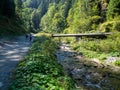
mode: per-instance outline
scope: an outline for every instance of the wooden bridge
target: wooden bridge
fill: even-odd
[[[107,35],[111,35],[113,33],[82,33],[80,34],[52,34],[52,37],[76,37],[76,41],[79,41],[79,38],[83,37],[92,38],[97,38],[102,39],[107,38]]]
[[[98,36],[102,37],[103,35],[103,37],[107,35],[110,35],[112,33],[83,33],[79,34],[52,34],[52,37],[84,37],[82,36],[89,37],[100,37]]]

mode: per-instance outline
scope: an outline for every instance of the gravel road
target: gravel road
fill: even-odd
[[[13,37],[9,39],[0,39],[0,90],[8,90],[8,89],[10,85],[12,80],[12,76],[16,66],[19,62],[24,56],[28,52],[30,45],[31,42],[24,37],[26,36],[21,36],[17,37]]]

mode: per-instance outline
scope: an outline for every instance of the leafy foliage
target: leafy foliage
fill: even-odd
[[[118,0],[116,3],[116,0],[110,0],[108,7],[107,16],[108,21],[109,20],[113,18],[118,15],[120,15],[120,9],[119,11],[120,5],[120,0]]]
[[[118,60],[115,62],[113,63],[117,66],[120,66],[120,60]]]
[[[19,64],[16,70],[15,75],[15,80],[12,86],[11,85],[11,90],[25,90],[23,89],[32,90],[30,89],[37,90],[71,90],[72,86],[72,80],[67,76],[65,74],[62,67],[56,60],[55,53],[57,45],[54,41],[50,39],[49,35],[47,36],[43,34],[39,34],[40,36],[36,38],[31,48],[29,53],[28,54]]]
[[[0,35],[16,35],[25,33],[26,31],[22,22],[21,19],[22,15],[21,17],[22,13],[21,15],[22,4],[21,0],[1,0],[0,7]]]
[[[105,40],[91,39],[85,39],[80,41],[77,45],[72,43],[73,47],[73,49],[79,51],[77,52],[82,52],[86,57],[93,58],[99,58],[100,60],[104,60],[108,57],[111,56],[116,57],[120,57],[120,46],[119,48],[120,44],[120,40],[119,42],[120,36],[119,37],[120,33],[118,32],[114,33],[113,35],[109,36],[109,38]]]

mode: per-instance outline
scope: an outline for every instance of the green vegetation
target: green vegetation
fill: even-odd
[[[21,34],[27,32],[32,32],[37,33],[35,32],[56,33],[66,33],[64,34],[73,33],[77,34],[80,33],[91,33],[108,32],[112,32],[112,35],[108,36],[107,37],[106,39],[90,38],[84,38],[79,42],[75,43],[75,39],[73,38],[65,39],[65,42],[69,42],[74,50],[81,53],[88,58],[97,58],[104,61],[107,57],[111,56],[112,57],[120,57],[120,0],[65,0],[1,0],[0,7],[0,36],[5,35],[16,35]],[[71,79],[67,76],[65,74],[62,67],[57,61],[55,55],[56,50],[57,46],[56,41],[52,40],[49,35],[47,36],[42,34],[36,38],[29,52],[25,58],[21,61],[16,70],[15,75],[15,80],[12,86],[11,85],[11,90],[41,90],[69,90],[72,88],[73,84]],[[120,66],[120,62],[118,59],[114,64],[118,66]]]
[[[109,20],[115,17],[120,15],[120,8],[119,10],[120,6],[120,0],[117,1],[117,2],[114,0],[110,0],[109,2],[107,14],[107,19]]]
[[[22,34],[26,32],[25,30],[24,25],[20,24],[20,21],[17,20],[12,18],[9,18],[2,16],[0,18],[0,36],[9,35],[18,35]]]
[[[22,6],[22,2],[20,5],[20,1],[22,0],[1,0],[0,7],[0,36],[7,35],[18,35],[22,34],[26,32],[24,27],[24,23],[23,25],[20,15],[21,17],[21,9],[23,8],[19,8]]]
[[[75,39],[73,38],[65,39],[65,42],[69,42],[74,50],[81,53],[88,58],[97,58],[104,61],[107,57],[111,56],[112,57],[120,57],[120,0],[65,0],[1,0],[0,7],[0,36],[5,35],[15,35],[22,34],[26,32],[32,32],[37,33],[35,32],[56,33],[77,33],[75,34],[82,33],[91,33],[108,32],[112,32],[112,35],[108,36],[107,37],[106,39],[90,38],[84,38],[79,42],[75,43]],[[15,75],[15,80],[12,86],[11,85],[11,90],[41,90],[68,90],[72,89],[73,84],[71,79],[67,76],[65,74],[62,67],[57,61],[55,55],[56,50],[57,46],[56,41],[52,40],[49,35],[47,36],[42,34],[36,38],[29,52],[25,58],[21,61],[16,70]],[[120,66],[120,62],[118,59],[117,61],[113,63],[118,66]]]
[[[67,24],[66,23],[66,18],[68,14],[69,9],[71,4],[71,0],[44,0],[27,0],[23,1],[23,7],[22,12],[23,18],[22,18],[27,28],[28,29],[33,32],[43,31],[51,33],[58,33],[62,32],[65,28]]]
[[[49,35],[42,34],[38,34],[37,39],[36,37],[34,42],[29,52],[25,58],[20,62],[15,72],[15,77],[14,75],[15,80],[12,86],[11,85],[11,90],[72,90],[73,86],[73,82],[63,71],[63,69],[61,65],[59,64],[58,63],[56,59],[55,54],[57,46],[57,45],[55,41],[56,40],[52,40]]]
[[[79,1],[81,0],[53,0],[49,1],[45,0],[24,0],[23,2],[23,6],[22,13],[23,17],[22,19],[24,22],[28,30],[36,32],[38,31],[42,31],[52,33],[75,33],[94,32],[110,32],[111,30],[112,29],[116,29],[116,27],[118,31],[119,27],[119,8],[120,0],[117,1],[119,2],[115,2],[115,0],[102,0],[98,1],[92,0],[94,1],[85,0]],[[110,28],[112,24],[112,26],[114,27]]]
[[[93,58],[94,57],[98,58],[99,57],[104,57],[105,60],[105,57],[110,56],[116,57],[117,55],[119,58],[120,54],[120,46],[119,48],[120,44],[120,40],[119,42],[120,38],[120,35],[119,37],[120,33],[118,32],[116,32],[116,33],[108,37],[109,38],[104,40],[94,39],[84,39],[80,41],[77,45],[75,44],[71,44],[73,45],[73,49],[79,51],[77,52],[81,51],[79,52],[83,51],[85,56],[86,54],[87,56],[88,57]],[[85,49],[82,49],[83,48]]]
[[[101,60],[105,60],[108,56],[112,56],[115,57],[115,56],[119,57],[120,55],[120,49],[119,47],[120,43],[119,39],[120,39],[119,33],[120,35],[120,0],[117,1],[117,2],[114,0],[96,0],[98,1],[92,0],[93,1],[87,0],[48,0],[23,0],[23,6],[22,13],[23,17],[22,20],[24,21],[26,28],[30,30],[31,31],[36,32],[41,31],[49,33],[75,33],[93,33],[106,32],[110,32],[114,33],[106,39],[83,39],[78,43],[76,44],[74,43],[75,39],[73,38],[66,39],[66,42],[68,42],[72,43],[73,48],[79,52],[81,52],[82,51],[86,57],[94,58],[98,58]]]
[[[109,38],[101,40],[99,39],[90,39],[92,38],[86,39],[87,38],[80,40],[81,41],[77,43],[77,44],[73,42],[74,43],[71,43],[72,48],[78,52],[82,52],[85,57],[90,58],[96,58],[102,61],[106,60],[108,56],[109,57],[120,57],[120,46],[119,48],[120,44],[120,40],[119,42],[120,38],[120,32],[115,32],[117,33],[112,33],[114,34],[107,37]],[[115,65],[117,65],[116,63]]]
[[[113,63],[117,66],[120,66],[120,60],[118,60],[115,62]]]

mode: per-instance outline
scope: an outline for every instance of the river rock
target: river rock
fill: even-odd
[[[76,79],[81,79],[82,80],[85,75],[86,68],[85,70],[85,68],[77,69],[75,67],[75,69],[71,71],[72,77],[72,78],[78,80]]]
[[[102,78],[102,74],[101,76],[100,74],[96,72],[94,73],[89,74],[91,75],[86,75],[86,78],[90,81],[95,84],[98,84]]]
[[[120,58],[118,57],[106,57],[108,58],[104,61],[107,63],[113,63],[117,61],[118,60],[120,60]]]

